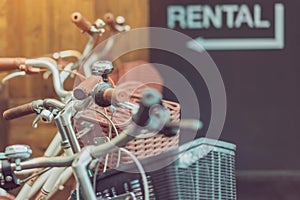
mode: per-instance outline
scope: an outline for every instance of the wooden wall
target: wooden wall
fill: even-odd
[[[81,51],[88,38],[80,32],[76,26],[70,22],[70,18],[71,14],[76,11],[80,12],[89,20],[93,22],[96,18],[100,18],[107,12],[111,12],[115,15],[121,15],[125,17],[128,24],[133,28],[147,26],[148,22],[148,0],[67,0],[63,1],[59,0],[0,0],[0,57],[35,57],[61,50],[72,49]],[[21,77],[11,80],[0,94],[3,106],[6,100],[8,100],[8,106],[13,106],[39,98],[51,97],[55,97],[52,86],[51,80],[45,80],[39,75]],[[0,122],[2,139],[3,141],[7,135],[9,144],[24,143],[31,145],[36,155],[40,155],[48,143],[55,132],[55,127],[52,125],[46,125],[42,124],[38,129],[31,129],[31,122],[35,116],[29,116],[22,119],[14,120],[8,123],[9,128],[8,131],[2,131],[6,129]],[[139,52],[134,54],[130,54],[128,59],[147,59],[147,52]],[[0,79],[6,74],[1,72]]]

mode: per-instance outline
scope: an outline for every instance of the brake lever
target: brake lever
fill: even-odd
[[[37,128],[38,127],[38,123],[41,119],[40,115],[37,115],[34,120],[33,119],[32,126],[33,128]]]
[[[101,19],[97,19],[92,26],[91,26],[89,31],[93,33],[97,33],[101,35],[102,34],[105,32],[105,27],[104,29],[105,25],[105,22]]]
[[[40,108],[36,110],[37,115],[38,114],[35,118],[32,123],[32,127],[35,128],[39,127],[38,126],[38,122],[41,121],[45,123],[51,123],[56,115],[57,115],[59,111],[57,109],[53,109],[49,110],[50,109],[44,109]]]

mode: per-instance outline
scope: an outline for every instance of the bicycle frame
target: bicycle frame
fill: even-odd
[[[38,158],[22,162],[19,164],[11,163],[11,169],[16,170],[18,166],[23,169],[27,169],[39,167],[66,167],[72,164],[72,168],[77,181],[80,186],[82,190],[82,194],[85,199],[96,199],[90,180],[87,173],[87,167],[90,162],[94,159],[100,158],[113,151],[118,147],[122,147],[132,140],[146,128],[151,130],[155,130],[161,126],[157,124],[157,120],[153,120],[153,118],[164,117],[164,115],[159,116],[155,115],[146,117],[148,118],[152,118],[152,120],[146,120],[145,115],[149,115],[149,110],[151,106],[156,104],[160,101],[159,94],[155,93],[148,92],[142,98],[140,106],[133,123],[126,128],[120,135],[114,138],[109,142],[96,146],[88,146],[84,148],[78,153],[74,155],[62,157],[42,158]],[[57,175],[62,173],[64,170],[64,168],[61,169],[55,168],[55,172],[51,172]],[[188,123],[187,127],[191,127],[191,123]],[[52,179],[49,184],[55,180],[53,176]],[[149,104],[150,101],[153,104]],[[161,121],[165,121],[162,118]],[[147,196],[144,197],[147,199]]]
[[[25,59],[24,63],[20,63],[23,65],[33,67],[33,70],[41,68],[44,68],[50,71],[53,76],[53,84],[56,94],[65,102],[72,102],[72,94],[68,91],[64,90],[63,85],[64,81],[73,73],[68,72],[78,68],[84,59],[97,43],[99,34],[93,25],[93,31],[89,31],[89,39],[85,46],[82,55],[77,51],[70,50],[53,53],[52,57],[56,60],[62,58],[73,57],[77,58],[77,62],[66,65],[62,72],[59,73],[56,61],[50,58]],[[71,123],[71,118],[74,114],[74,108],[69,103],[63,113],[56,117],[55,120],[59,131],[53,139],[43,156],[56,156],[60,150],[60,144],[61,142],[66,155],[71,155],[80,151],[80,147]],[[70,170],[58,170],[53,169],[48,172],[37,179],[28,181],[19,193],[16,199],[22,199],[29,198],[34,195],[43,183],[45,183],[42,189],[49,192],[56,183],[55,189],[59,183],[64,183],[67,179],[61,175],[63,171],[68,177],[71,176]],[[107,43],[104,47],[101,56],[107,55],[114,43],[113,39],[108,39]],[[8,80],[15,77],[28,74],[24,71],[19,72],[14,72],[5,79],[3,81],[3,85]],[[110,27],[114,26],[118,28],[111,28],[116,32],[125,30],[122,26],[110,21]],[[86,76],[90,76],[90,69],[85,68],[84,71]],[[55,190],[52,190],[51,196]],[[57,177],[59,181],[55,181]],[[50,180],[49,177],[53,177]]]

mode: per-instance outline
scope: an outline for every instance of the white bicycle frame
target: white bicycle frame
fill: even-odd
[[[72,172],[71,168],[67,168],[67,169],[60,171],[53,169],[33,181],[29,181],[25,184],[16,197],[16,200],[20,200],[29,199],[40,189],[37,199],[40,197],[46,198],[45,197],[49,198],[56,193],[59,188],[72,176]],[[26,60],[26,64],[32,66],[39,67],[43,67],[47,69],[52,73],[53,77],[53,82],[54,88],[57,94],[61,99],[66,100],[70,99],[71,94],[69,91],[65,91],[62,86],[64,82],[69,75],[67,75],[68,70],[73,70],[76,64],[72,64],[65,67],[68,69],[60,73],[55,65],[51,62],[47,60],[39,59],[30,59]],[[61,137],[59,131],[49,145],[44,155],[45,156],[57,156],[61,141]],[[90,39],[86,46],[82,57],[77,63],[81,62],[85,55],[87,55],[92,48],[91,48],[94,44],[94,40],[91,36]],[[104,52],[106,53],[101,54],[104,56],[108,53],[110,48],[112,47],[113,41],[110,41],[107,46],[105,46]],[[68,53],[61,53],[61,55],[66,56],[73,56],[72,52],[68,50]],[[75,133],[70,133],[73,137],[73,143],[76,138]],[[72,151],[68,151],[65,155],[72,155]],[[77,151],[79,151],[78,145],[75,144]],[[85,71],[89,74],[90,69]],[[70,125],[71,121],[69,120]]]
[[[54,89],[57,95],[65,102],[69,101],[72,97],[71,92],[64,90],[63,85],[64,81],[70,76],[72,70],[77,69],[80,65],[84,59],[91,51],[95,45],[96,40],[93,36],[89,35],[89,39],[85,46],[82,55],[79,51],[69,50],[58,52],[56,52],[51,56],[56,59],[60,58],[73,57],[77,59],[77,63],[70,63],[66,66],[62,72],[59,72],[55,61],[49,58],[26,59],[25,64],[29,66],[41,68],[45,68],[49,70],[53,76],[53,83]],[[38,177],[26,182],[23,187],[17,195],[15,200],[20,200],[29,199],[35,195],[40,188],[39,196],[38,194],[37,199],[40,197],[50,198],[72,175],[72,171],[70,167],[69,168],[61,169],[54,168],[50,170]],[[61,149],[60,143],[62,142],[61,134],[58,132],[52,140],[44,154],[45,157],[53,156],[57,156]],[[65,150],[65,156],[73,155],[73,152],[78,152],[80,150],[79,144],[76,144],[76,136],[73,130],[72,133],[72,127],[69,127],[69,135],[71,138],[71,146],[73,150],[72,152],[70,149]],[[108,54],[112,47],[114,43],[113,39],[109,38],[101,53],[98,57],[103,57]],[[19,76],[27,75],[22,71],[18,71],[10,74],[2,80],[2,85],[10,79]],[[84,67],[84,72],[86,77],[91,76],[91,69]],[[66,119],[71,126],[71,113],[67,113],[69,119]]]

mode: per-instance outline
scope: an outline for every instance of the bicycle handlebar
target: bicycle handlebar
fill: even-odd
[[[27,71],[30,73],[37,73],[41,71],[33,67],[44,68],[48,69],[53,75],[53,83],[56,94],[61,97],[65,97],[71,93],[63,89],[62,84],[60,79],[59,70],[58,71],[56,64],[55,66],[56,61],[50,58],[39,58],[35,59],[17,58],[0,58],[0,71],[4,71],[18,69],[22,70],[26,72]]]
[[[54,109],[61,110],[65,108],[65,104],[60,101],[59,101],[55,99],[44,99],[43,102],[43,107],[45,107],[47,109],[56,108]]]
[[[44,100],[36,100],[29,103],[24,104],[16,107],[11,108],[3,112],[3,118],[7,120],[10,120],[25,116],[26,115],[35,113],[39,112],[40,107],[41,108],[50,109],[54,108],[58,110],[60,110],[64,109],[65,105],[65,104],[57,100],[53,99],[46,99]]]
[[[42,157],[24,161],[20,162],[15,162],[11,160],[7,159],[0,160],[0,173],[4,175],[1,180],[7,180],[6,178],[4,172],[10,171],[13,174],[15,170],[22,170],[35,168],[56,167],[63,167],[72,166],[76,176],[82,178],[78,180],[84,183],[90,179],[80,176],[84,176],[82,172],[83,170],[85,173],[85,168],[92,159],[102,157],[119,147],[123,147],[124,146],[138,135],[144,132],[145,128],[151,123],[151,115],[156,113],[148,113],[151,107],[161,103],[161,97],[159,93],[152,90],[146,90],[142,95],[138,112],[133,116],[136,116],[132,118],[133,122],[119,135],[114,138],[109,142],[96,146],[88,146],[83,149],[78,153],[74,155],[65,157]],[[0,186],[4,188],[10,184],[12,184],[7,181]],[[190,123],[185,126],[188,127],[193,124]],[[14,184],[15,187],[19,186],[18,184]],[[77,166],[81,165],[81,167]]]
[[[111,30],[117,32],[121,32],[130,30],[130,26],[126,25],[124,25],[125,20],[124,17],[120,16],[119,16],[115,19],[114,15],[111,13],[106,13],[104,16],[104,20],[107,25],[109,25]]]
[[[114,17],[115,16],[111,13],[106,13],[103,18],[104,18],[105,23],[110,26],[112,30],[116,31],[115,25],[116,25]]]
[[[139,111],[135,114],[134,121],[135,123],[132,124],[126,129],[118,136],[113,139],[109,142],[92,148],[91,152],[91,156],[95,157],[104,155],[116,147],[121,147],[125,145],[142,131],[142,129],[138,129],[140,125],[145,125],[150,116],[149,115],[149,111],[150,106],[157,104],[161,99],[159,93],[151,90],[145,92],[142,96],[139,108]],[[66,157],[57,157],[37,158],[19,163],[22,169],[27,169],[41,167],[59,167],[70,166],[72,162],[76,157],[76,155],[72,156]],[[38,100],[31,103],[21,106],[21,108],[27,108],[24,110],[33,112],[35,108],[39,105],[43,105],[44,101]],[[11,164],[10,166],[14,171],[16,168],[16,164]],[[0,164],[0,174],[2,169]],[[20,115],[20,113],[17,114]]]
[[[60,79],[59,71],[58,70],[54,63],[48,60],[40,59],[26,59],[25,62],[26,65],[29,66],[46,68],[51,71],[51,72],[53,76],[53,83],[55,91],[59,97],[65,97],[71,93],[63,89]]]
[[[91,75],[93,76],[88,77],[86,80],[82,81],[79,85],[75,87],[73,91],[73,95],[76,99],[81,100],[82,100],[90,96],[92,90],[96,84],[100,82],[101,78],[102,77]]]
[[[92,23],[87,20],[83,17],[81,13],[77,12],[75,12],[71,15],[71,19],[74,24],[84,32],[86,32],[90,35],[93,36],[94,33],[91,31]],[[126,30],[126,28],[116,22],[116,21],[113,14],[111,13],[106,13],[103,18],[103,21],[109,26],[112,31],[121,32]]]
[[[93,35],[90,31],[91,23],[82,16],[81,13],[77,12],[76,12],[71,15],[71,19],[74,24],[84,32],[86,32],[92,36]]]
[[[29,103],[12,108],[5,111],[4,110],[3,117],[6,120],[10,120],[21,117],[26,115],[35,113],[35,111],[32,105],[32,101],[31,103]]]
[[[121,102],[125,102],[128,98],[129,95],[128,95],[126,91],[121,89],[115,88],[110,84],[105,82],[101,82],[101,77],[92,75],[78,85],[73,91],[73,95],[76,99],[81,100],[85,99],[90,96],[92,96],[93,97],[96,104],[102,107],[105,107],[115,103]]]
[[[25,60],[27,59],[23,58],[0,58],[0,71],[7,71],[12,70],[19,69],[20,66],[25,64]]]

